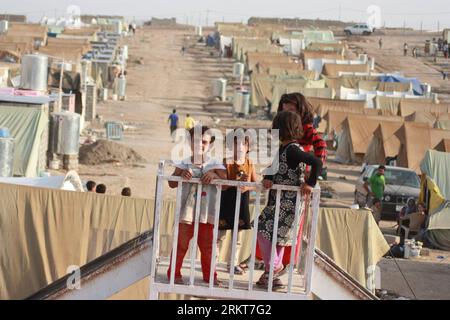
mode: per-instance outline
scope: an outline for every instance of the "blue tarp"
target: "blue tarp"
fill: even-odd
[[[419,80],[415,78],[405,78],[405,77],[389,75],[390,76],[384,76],[380,77],[380,81],[383,82],[390,82],[407,83],[411,82],[414,94],[420,96],[424,95],[424,90]]]

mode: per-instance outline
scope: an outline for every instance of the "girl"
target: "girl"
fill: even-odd
[[[281,98],[279,103],[278,112],[285,111],[290,111],[296,113],[300,116],[302,125],[300,130],[302,131],[301,137],[297,141],[299,145],[303,148],[304,152],[309,153],[313,151],[315,156],[321,159],[324,167],[326,161],[327,155],[326,143],[314,127],[313,123],[314,115],[313,107],[302,93],[291,93],[289,94],[284,94]],[[290,246],[286,248],[285,257],[283,261],[284,266],[290,264],[290,252],[291,248]],[[300,241],[297,241],[296,252],[295,256],[297,257],[299,253],[301,245]],[[303,224],[303,220],[299,232],[299,236],[301,232]],[[309,168],[306,168],[306,175],[309,171]],[[323,174],[319,171],[319,175]]]
[[[302,127],[301,118],[297,113],[287,112],[284,111],[277,114],[273,122],[272,129],[278,129],[281,143],[278,162],[278,172],[273,175],[265,175],[263,182],[264,188],[269,189],[275,184],[295,186],[301,186],[302,195],[309,196],[316,183],[322,168],[322,161],[318,158],[308,153],[302,151],[301,147],[297,142],[301,137]],[[276,190],[271,190],[269,194],[268,204],[262,212],[259,219],[257,239],[265,265],[265,270],[256,285],[266,288],[268,284],[270,265],[271,260],[274,264],[274,273],[273,288],[281,287],[283,286],[279,277],[280,273],[284,270],[283,262],[284,248],[292,244],[294,221],[295,216],[296,192],[288,191],[281,191],[280,211],[276,244],[275,256],[271,258],[271,251],[276,205]],[[305,164],[311,166],[310,174],[306,182],[302,182],[305,171]]]
[[[249,182],[256,182],[256,174],[254,166],[248,156],[250,145],[250,140],[248,136],[244,136],[244,129],[238,129],[228,134],[227,141],[233,141],[234,149],[233,147],[234,156],[229,159],[225,159],[225,166],[227,170],[227,179]],[[219,223],[219,230],[218,245],[221,246],[226,235],[226,230],[233,230],[234,226],[235,211],[237,191],[236,187],[223,186],[222,188],[220,218]],[[241,198],[238,227],[238,231],[251,229],[249,206],[250,198],[250,188],[246,187],[241,187]],[[234,265],[234,273],[240,275],[244,273],[243,265],[239,265],[238,259],[240,254],[241,242],[241,233],[239,232],[236,245],[236,251]],[[242,139],[238,139],[241,135]]]
[[[204,281],[209,283],[210,268],[213,244],[213,230],[214,224],[216,196],[217,190],[215,186],[207,186],[215,179],[226,179],[226,173],[225,168],[222,163],[209,158],[207,154],[211,144],[214,142],[214,137],[208,134],[209,127],[194,127],[189,131],[191,140],[191,157],[177,164],[173,176],[180,176],[187,181],[193,178],[201,178],[203,184],[200,207],[198,242],[198,246],[201,254],[201,264]],[[179,230],[177,245],[174,284],[184,284],[181,273],[183,261],[194,233],[194,222],[198,185],[193,183],[183,183],[182,188]],[[169,181],[169,188],[178,188],[178,182]],[[221,282],[217,278],[217,274],[214,272],[214,284],[220,286]],[[170,280],[171,269],[170,266],[166,274]],[[195,135],[196,131],[201,134]]]

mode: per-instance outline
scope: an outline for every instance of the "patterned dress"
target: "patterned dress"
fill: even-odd
[[[278,225],[277,245],[282,246],[292,246],[295,215],[295,208],[297,197],[297,192],[293,191],[281,191],[280,204],[280,213]],[[306,165],[302,163],[294,169],[289,168],[287,160],[287,149],[296,147],[302,150],[299,144],[295,143],[292,143],[284,147],[281,147],[279,157],[279,166],[278,171],[273,177],[273,184],[296,186],[300,186],[304,179],[304,174]],[[262,234],[267,240],[272,241],[272,237],[274,232],[274,224],[276,205],[276,190],[271,190],[269,194],[268,204],[264,209],[259,217],[258,232]]]

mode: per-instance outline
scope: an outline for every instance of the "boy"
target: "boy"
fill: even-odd
[[[227,177],[225,168],[222,163],[209,158],[207,154],[211,144],[214,142],[214,137],[208,133],[209,128],[205,126],[192,128],[189,132],[191,141],[191,157],[180,162],[176,166],[173,176],[179,176],[188,181],[194,178],[200,178],[202,183],[202,195],[199,222],[198,244],[201,254],[201,263],[204,282],[209,283],[210,268],[213,244],[213,233],[215,213],[215,205],[217,194],[217,187],[208,185],[215,179],[226,179]],[[194,183],[183,183],[182,188],[179,230],[176,258],[175,271],[175,284],[184,284],[181,272],[183,261],[194,233],[194,222],[195,216],[198,185]],[[169,188],[178,188],[178,182],[169,181]],[[220,286],[220,282],[217,278],[217,274],[214,272],[214,284]],[[167,275],[170,280],[171,268],[169,267]]]

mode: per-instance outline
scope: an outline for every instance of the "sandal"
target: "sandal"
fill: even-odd
[[[257,286],[261,288],[267,289],[268,288],[269,278],[269,274],[268,272],[264,272],[260,278],[256,283]],[[273,281],[272,282],[272,289],[280,289],[285,288],[285,286],[278,277],[274,277]]]
[[[245,270],[239,266],[235,266],[234,269],[234,274],[237,275],[243,275],[245,272]]]

